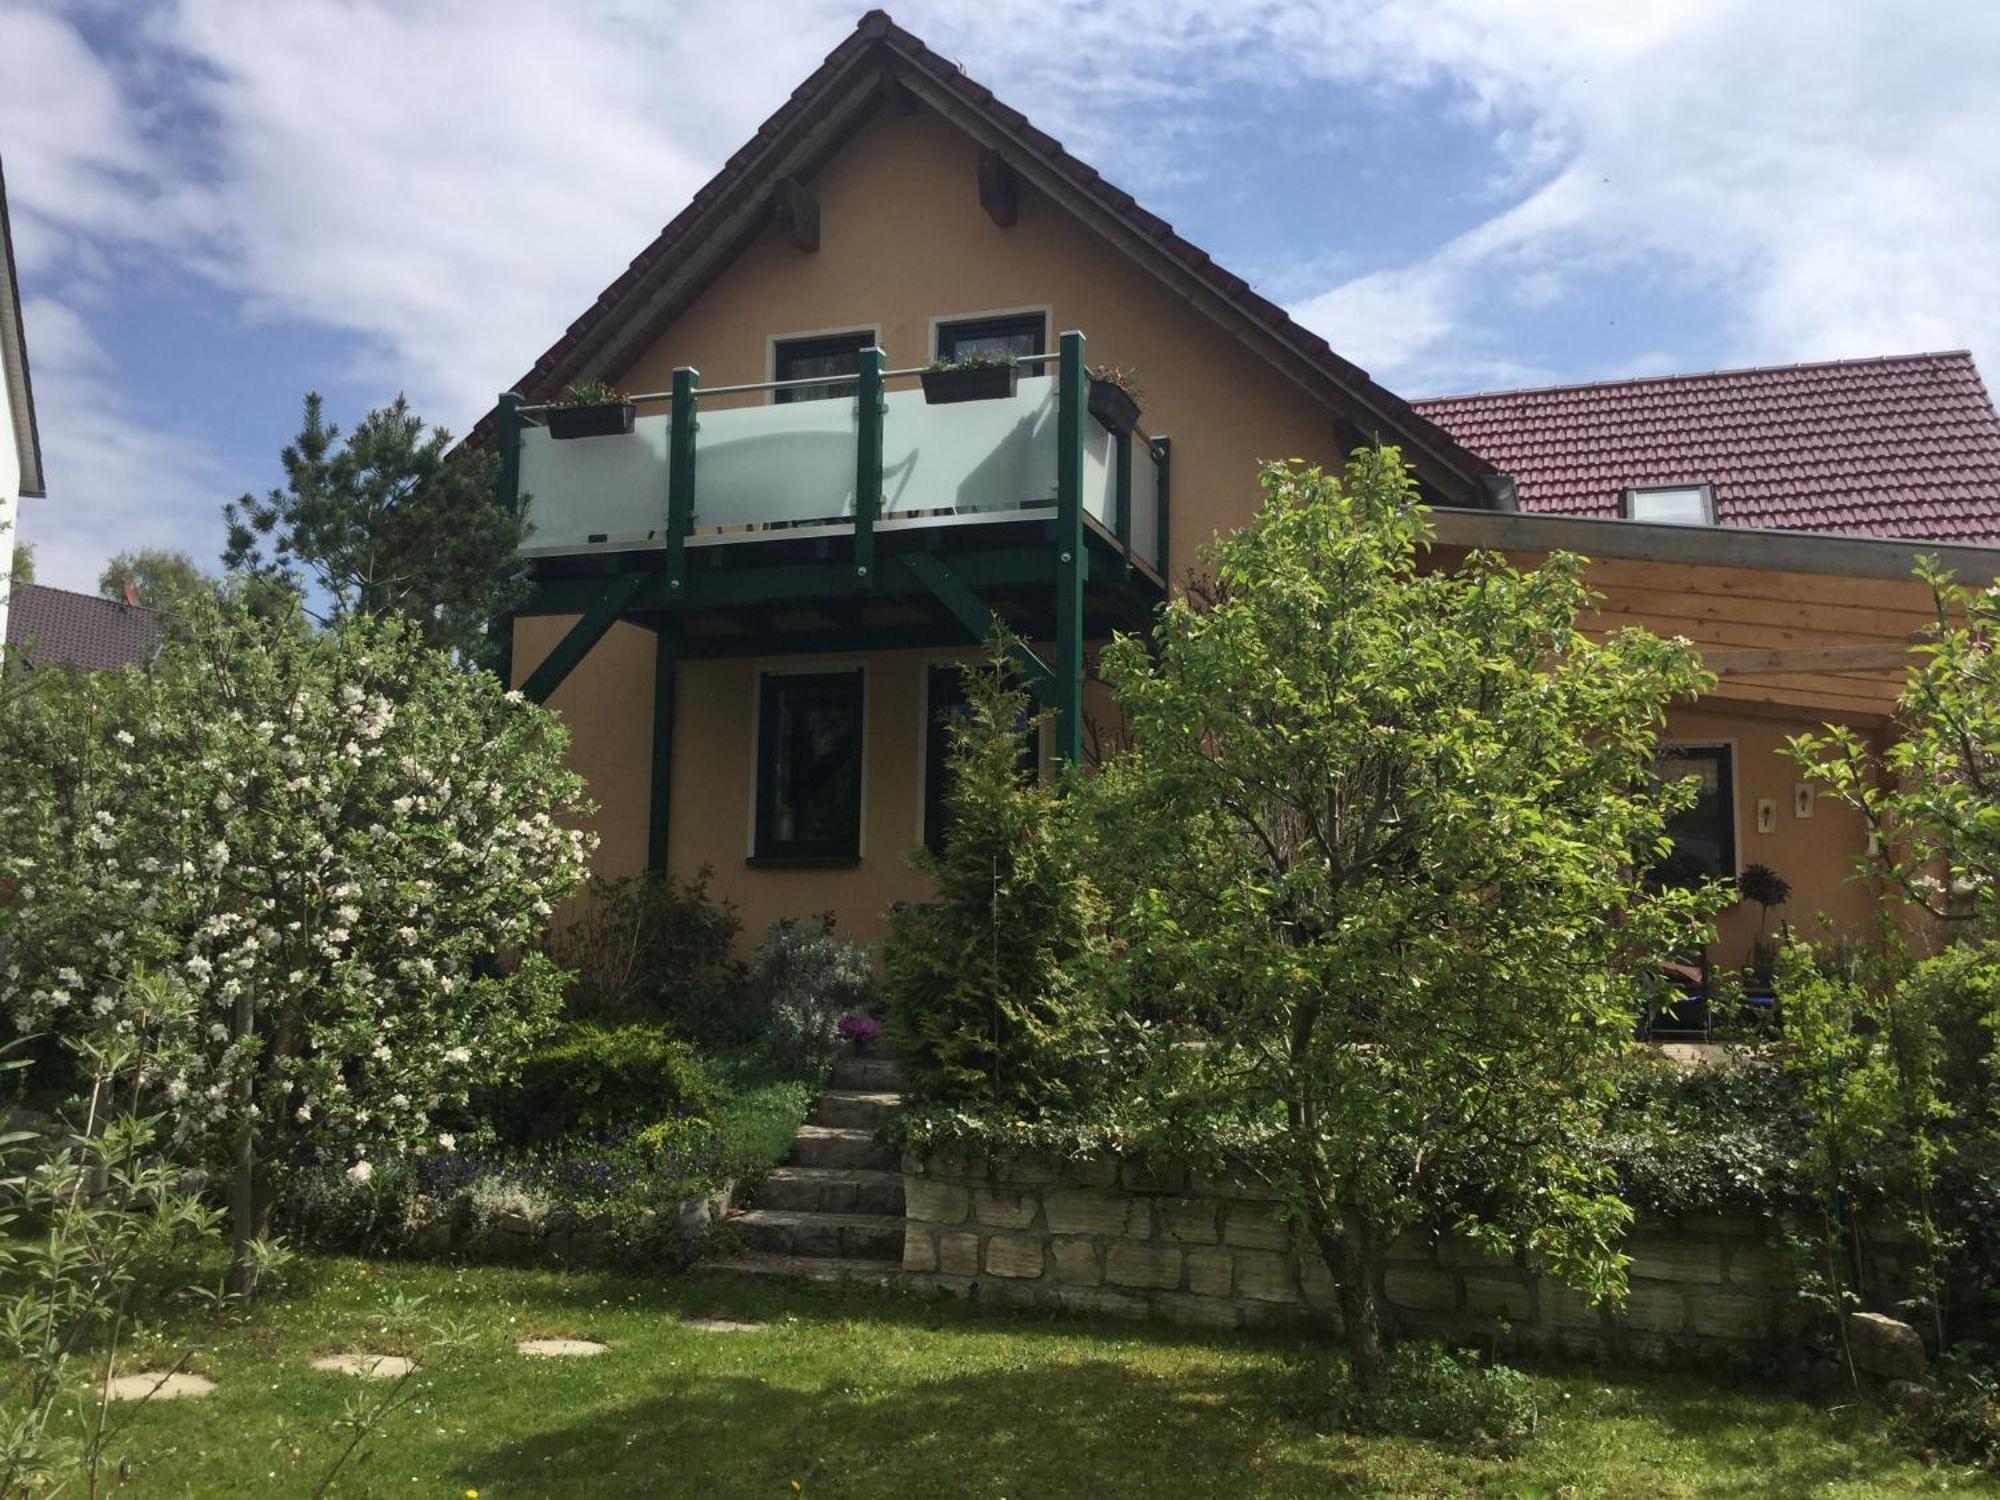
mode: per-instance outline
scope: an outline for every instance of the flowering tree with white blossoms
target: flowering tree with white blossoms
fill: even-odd
[[[433,1116],[508,1071],[555,1015],[563,976],[534,946],[551,908],[583,878],[590,841],[567,822],[585,810],[560,720],[483,675],[468,674],[401,622],[348,619],[323,632],[225,607],[200,612],[149,670],[51,679],[0,713],[0,889],[0,1000],[22,1031],[63,1031],[85,1016],[113,1020],[135,970],[161,975],[195,1002],[171,1034],[154,1038],[146,1084],[167,1106],[173,1148],[227,1178],[237,1291],[255,1281],[250,1248],[265,1237],[285,1174],[332,1158],[361,1178],[381,1151],[447,1149]]]

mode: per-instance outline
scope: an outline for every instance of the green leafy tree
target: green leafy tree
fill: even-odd
[[[560,820],[582,811],[580,780],[564,766],[567,735],[557,718],[424,644],[406,622],[348,617],[325,632],[209,605],[145,672],[62,675],[0,716],[0,878],[15,883],[15,899],[0,902],[0,999],[21,1029],[57,1031],[120,1014],[134,969],[143,966],[188,995],[187,1023],[162,1032],[149,1062],[149,1091],[169,1110],[171,1148],[228,1180],[236,1291],[248,1290],[285,1173],[333,1162],[366,1179],[372,1152],[447,1149],[430,1122],[476,1086],[501,1080],[554,1016],[563,975],[533,944],[553,908],[582,878],[589,841]],[[511,970],[495,956],[525,953]]]
[[[1600,1298],[1623,1290],[1621,1236],[1630,1219],[1607,1168],[1583,1145],[1609,1091],[1602,1064],[1630,1041],[1645,969],[1693,935],[1718,892],[1649,889],[1640,876],[1665,852],[1664,817],[1690,788],[1661,786],[1650,770],[1666,706],[1706,682],[1692,648],[1632,630],[1595,644],[1576,625],[1591,603],[1580,558],[1558,554],[1526,573],[1483,553],[1452,571],[1421,566],[1431,527],[1395,449],[1357,453],[1343,480],[1300,465],[1267,468],[1259,518],[1209,551],[1212,586],[1164,607],[1152,643],[1120,637],[1101,664],[1126,713],[1131,748],[1100,772],[1102,877],[1116,891],[1113,925],[1150,993],[1133,997],[1184,1019],[1156,1027],[1142,1089],[1161,1141],[1201,1160],[1241,1142],[1321,1251],[1337,1283],[1352,1376],[1365,1389],[1387,1368],[1377,1295],[1390,1244],[1405,1228],[1444,1221],[1493,1252],[1524,1251],[1533,1264]]]
[[[214,597],[219,581],[202,571],[184,551],[149,548],[117,553],[108,563],[98,579],[98,592],[104,598],[119,601],[126,599],[128,587],[142,606],[173,616],[186,615],[198,601]]]
[[[17,588],[31,585],[35,578],[35,556],[33,544],[20,542],[13,545],[9,576],[11,586]]]
[[[427,427],[402,398],[367,415],[342,442],[339,429],[324,420],[321,396],[312,392],[305,397],[303,429],[281,455],[287,483],[261,500],[247,494],[224,508],[228,531],[223,561],[229,569],[286,581],[301,592],[311,583],[330,601],[332,616],[401,617],[410,620],[425,641],[478,664],[492,661],[495,650],[487,625],[518,602],[523,586],[514,575],[525,523],[499,503],[496,492],[497,456],[481,450],[454,449],[449,432]]]
[[[920,851],[916,863],[936,881],[936,901],[893,910],[884,949],[886,1027],[916,1094],[929,1102],[1020,1113],[1060,1110],[1089,1095],[1103,1012],[1097,989],[1081,980],[1102,940],[1102,908],[1086,869],[1077,809],[1069,798],[1022,766],[1023,723],[1034,726],[1002,640],[986,663],[965,669],[967,712],[949,726],[952,788],[947,798],[950,821],[941,856]]]

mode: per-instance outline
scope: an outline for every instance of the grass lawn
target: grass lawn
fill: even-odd
[[[1823,1412],[1784,1396],[1693,1379],[1574,1368],[1536,1376],[1544,1428],[1519,1456],[1502,1460],[1451,1454],[1416,1442],[1317,1436],[1288,1422],[1274,1400],[1299,1339],[1210,1336],[979,1309],[884,1293],[824,1291],[705,1277],[658,1280],[312,1259],[299,1290],[265,1303],[248,1323],[205,1327],[191,1367],[219,1383],[206,1400],[151,1404],[137,1413],[112,1454],[132,1459],[127,1496],[307,1495],[345,1438],[338,1423],[364,1382],[307,1368],[314,1355],[370,1348],[395,1293],[428,1296],[430,1310],[474,1320],[478,1335],[453,1364],[420,1375],[421,1394],[356,1453],[334,1493],[385,1497],[740,1496],[1190,1497],[1297,1497],[1342,1494],[1545,1496],[1880,1496],[1928,1493],[1978,1482],[1901,1457],[1867,1407]],[[588,1337],[612,1346],[596,1359],[533,1361],[512,1352],[519,1338]],[[759,1332],[715,1334],[683,1326],[689,1314],[765,1322]],[[176,1348],[155,1332],[133,1349],[134,1359]]]

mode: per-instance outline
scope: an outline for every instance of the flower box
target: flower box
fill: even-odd
[[[634,430],[634,405],[628,401],[552,406],[545,412],[551,439],[561,440],[628,434]]]
[[[1016,393],[1020,367],[1010,363],[923,370],[920,377],[927,404],[945,404],[1012,397]]]
[[[1114,381],[1093,376],[1089,382],[1088,411],[1108,431],[1114,434],[1131,432],[1135,427],[1140,414],[1138,403],[1131,393]]]

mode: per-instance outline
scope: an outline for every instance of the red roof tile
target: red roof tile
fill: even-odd
[[[1678,482],[1711,482],[1721,525],[2000,544],[2000,420],[1968,352],[1956,351],[1444,397],[1413,402],[1414,408],[1515,479],[1522,511],[1615,518],[1625,487]]]
[[[37,667],[60,664],[100,671],[143,662],[150,656],[160,637],[159,621],[153,610],[53,587],[31,584],[13,589],[7,614],[6,643],[9,649],[25,649],[29,663]]]

